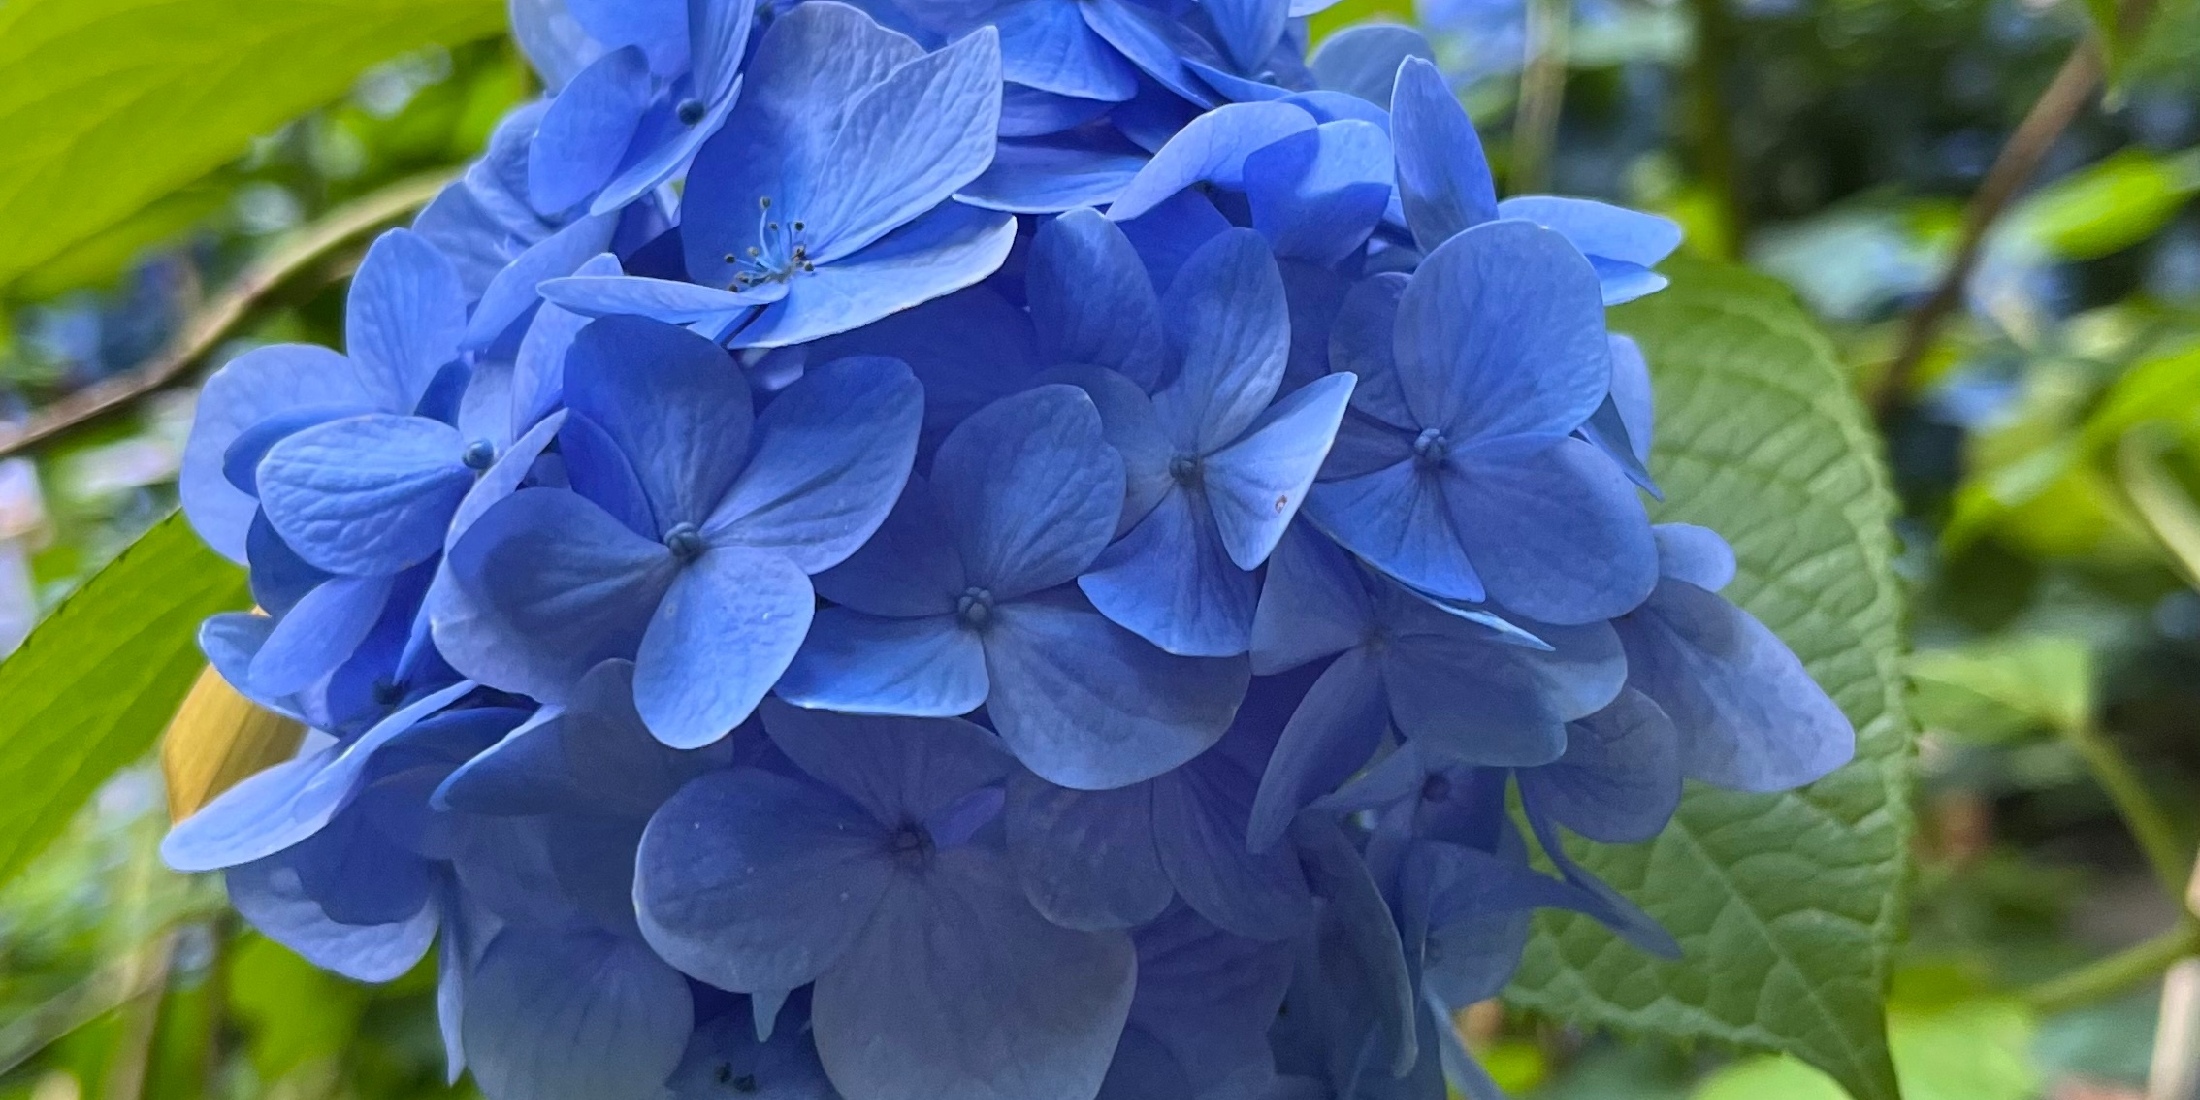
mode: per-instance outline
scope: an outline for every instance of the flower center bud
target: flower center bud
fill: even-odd
[[[1202,477],[1203,468],[1201,460],[1197,455],[1177,455],[1171,459],[1169,469],[1170,477],[1181,486],[1190,487],[1199,483]]]
[[[695,524],[683,522],[672,527],[663,537],[664,544],[681,564],[689,564],[701,556],[706,547],[699,530]]]
[[[989,623],[993,608],[993,597],[989,590],[982,587],[972,586],[957,599],[956,613],[963,623],[975,629],[983,628]]]
[[[1421,431],[1413,443],[1413,450],[1418,464],[1424,467],[1431,467],[1441,464],[1446,457],[1448,445],[1443,432],[1437,428],[1426,428]]]
[[[1429,802],[1443,802],[1449,800],[1453,793],[1451,779],[1441,774],[1430,774],[1423,783],[1422,793],[1423,800]]]
[[[688,98],[681,101],[676,108],[676,116],[682,125],[692,127],[702,121],[707,112],[706,105],[698,98]]]
[[[462,461],[465,466],[476,471],[485,471],[494,463],[496,456],[496,449],[493,443],[486,439],[477,439],[467,445],[462,455]]]
[[[922,825],[915,823],[905,823],[888,837],[888,850],[895,859],[906,862],[920,860],[931,853],[934,846],[932,838]]]

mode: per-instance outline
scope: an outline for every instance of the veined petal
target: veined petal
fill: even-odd
[[[324,409],[326,419],[366,413],[406,411],[384,403],[384,395],[343,356],[313,345],[284,344],[255,349],[229,362],[210,377],[200,393],[178,480],[184,511],[195,529],[216,551],[236,562],[244,563],[247,532],[258,507],[256,500],[236,487],[224,472],[226,456],[241,436],[267,420],[304,409]]]
[[[595,195],[618,170],[653,95],[648,63],[640,50],[630,46],[611,50],[582,71],[559,92],[543,116],[528,155],[529,197],[537,212],[552,216],[571,209]]]
[[[827,599],[871,616],[918,617],[953,614],[968,584],[960,555],[927,482],[912,474],[895,506],[876,533],[844,563],[813,578],[818,592]]]
[[[655,1096],[680,1060],[693,1027],[694,1005],[685,979],[641,944],[597,932],[551,932],[512,925],[498,934],[468,975],[462,1032],[470,1068],[485,1094],[534,1100],[601,1100]]]
[[[843,608],[828,608],[817,613],[800,651],[774,689],[777,696],[799,706],[849,713],[944,717],[969,713],[983,704],[988,691],[983,648],[975,633],[947,614],[915,618],[882,618]]]
[[[956,194],[961,201],[981,208],[1020,213],[1049,213],[1107,204],[1115,199],[1148,161],[1148,153],[1112,134],[1093,136],[1076,131],[1020,140],[1001,139],[987,171]]]
[[[1467,228],[1494,220],[1498,215],[1493,179],[1479,138],[1466,111],[1437,67],[1428,60],[1411,56],[1396,71],[1391,101],[1391,134],[1396,148],[1398,184],[1406,222],[1422,252],[1430,252]]]
[[[694,748],[717,741],[746,719],[792,661],[809,627],[815,605],[814,593],[802,569],[783,555],[765,550],[723,545],[711,547],[677,573],[644,634],[635,657],[635,699],[639,712],[662,743],[678,748]]]
[[[1588,199],[1551,196],[1518,196],[1499,203],[1496,216],[1533,222],[1560,233],[1584,255],[1597,262],[1604,279],[1606,304],[1617,304],[1663,287],[1665,279],[1647,270],[1672,254],[1683,240],[1680,226],[1669,219]]]
[[[576,338],[567,361],[566,396],[567,406],[603,430],[630,464],[649,500],[660,534],[681,522],[700,524],[713,513],[743,469],[753,418],[749,385],[722,350],[694,333],[666,324],[629,317],[609,317],[584,328]]]
[[[970,584],[987,588],[990,600],[1009,600],[1068,581],[1087,568],[1112,537],[1123,498],[1122,461],[1105,442],[1098,412],[1085,392],[1067,385],[1048,385],[1002,399],[966,420],[942,445],[932,467],[932,489],[957,542]]]
[[[1447,497],[1458,476],[1445,468],[1425,469],[1411,459],[1355,477],[1317,483],[1309,490],[1305,512],[1322,531],[1355,554],[1398,581],[1439,596],[1472,602],[1485,599],[1483,583],[1463,547]]]
[[[1057,786],[1024,771],[1009,778],[1005,815],[1008,849],[1028,899],[1049,921],[1081,931],[1140,927],[1160,915],[1174,898],[1175,890],[1160,862],[1152,830],[1152,784],[1142,783],[1107,791],[1080,791]]]
[[[304,890],[296,869],[280,854],[229,869],[224,878],[229,898],[242,917],[262,934],[298,953],[315,965],[361,982],[390,982],[410,971],[425,956],[435,938],[438,922],[434,906],[423,906],[406,920],[379,924],[347,924],[336,921]]]
[[[1154,409],[1182,454],[1202,456],[1236,439],[1268,407],[1281,383],[1289,351],[1289,313],[1281,276],[1265,241],[1254,231],[1234,227],[1207,242],[1185,262],[1167,294],[1176,307],[1168,315],[1168,335],[1182,365],[1176,380],[1154,396]]]
[[[786,989],[806,984],[839,962],[861,935],[890,889],[894,877],[884,828],[846,799],[810,782],[751,769],[705,775],[686,786],[660,809],[645,832],[637,859],[634,893],[643,934],[663,959],[682,971],[721,988],[739,991]]]
[[[1166,351],[1160,304],[1142,261],[1116,224],[1088,209],[1077,209],[1042,224],[1034,240],[1026,269],[1027,294],[1042,354],[1050,363],[1088,364],[1111,368],[1149,388],[1161,379]],[[1055,0],[1026,0],[1030,3],[1051,3]]]
[[[1253,626],[1251,655],[1254,673],[1273,675],[1365,642],[1374,626],[1376,615],[1358,566],[1331,540],[1303,524],[1288,529],[1273,551]]]
[[[1246,824],[1257,776],[1231,772],[1229,766],[1205,760],[1154,781],[1154,828],[1161,860],[1186,903],[1225,931],[1259,940],[1285,940],[1310,929],[1314,915],[1313,900],[1296,851],[1290,845],[1255,853],[1248,847]]]
[[[381,411],[409,413],[438,370],[455,359],[466,327],[466,296],[453,263],[423,237],[406,229],[392,229],[376,239],[354,278],[346,303],[346,346],[354,366],[375,392],[390,395],[395,404],[382,406]]]
[[[1517,773],[1522,798],[1533,810],[1583,836],[1603,843],[1632,843],[1649,840],[1665,827],[1677,808],[1682,792],[1681,739],[1673,724],[1655,702],[1638,691],[1626,690],[1606,709],[1570,724],[1566,753],[1556,762]]]
[[[731,346],[768,348],[797,344],[848,331],[977,283],[998,269],[1010,252],[1016,236],[1016,220],[1012,215],[980,209],[949,200],[853,255],[792,277],[785,297],[729,336]]]
[[[255,693],[282,696],[301,691],[336,671],[369,636],[389,599],[394,579],[387,577],[336,577],[318,584],[280,618],[273,632],[252,659],[249,673]]]
[[[1247,652],[1257,592],[1253,576],[1229,559],[1204,492],[1183,489],[1169,494],[1121,540],[1108,548],[1078,580],[1079,587],[1103,615],[1169,653],[1193,657],[1231,657]]]
[[[687,29],[696,92],[707,102],[731,100],[738,85],[741,64],[751,36],[756,0],[687,0]]]
[[[622,275],[577,275],[547,280],[539,286],[545,300],[584,317],[600,318],[625,315],[646,318],[674,325],[714,325],[733,321],[756,309],[785,297],[785,283],[767,283],[738,293],[690,283]]]
[[[1256,71],[1282,41],[1290,14],[1290,0],[1209,0],[1203,6],[1213,20],[1230,58],[1243,71]]]
[[[1357,119],[1324,123],[1311,130],[1291,134],[1253,153],[1247,160],[1246,180],[1254,227],[1270,240],[1278,256],[1334,265],[1361,248],[1382,218],[1393,192],[1394,156],[1387,134],[1378,126]]]
[[[1293,133],[1314,128],[1314,118],[1298,106],[1277,102],[1227,104],[1196,118],[1160,149],[1110,206],[1109,218],[1119,221],[1136,218],[1188,187],[1204,182],[1232,190],[1244,189],[1246,158],[1255,151]],[[1103,3],[1128,3],[1124,0],[1099,0]]]
[[[571,275],[611,246],[618,219],[611,216],[594,216],[579,219],[531,245],[499,270],[483,292],[469,321],[463,346],[477,351],[495,345],[517,321],[541,301],[540,286],[547,281]]]
[[[259,465],[256,479],[263,508],[278,534],[311,565],[331,573],[354,576],[391,575],[434,555],[443,545],[451,516],[474,482],[474,473],[461,461],[466,445],[454,427],[425,418],[379,415],[333,421],[293,434],[271,449]]]
[[[967,721],[884,716],[857,716],[809,710],[774,701],[764,705],[764,727],[773,742],[798,768],[861,805],[876,821],[891,827],[913,822],[934,825],[944,812],[953,817],[973,793],[998,785],[1014,766],[989,732]],[[949,838],[935,836],[943,849],[954,845]],[[988,807],[980,805],[980,826]]]
[[[1569,437],[1552,446],[1495,449],[1464,459],[1460,478],[1446,481],[1446,501],[1462,545],[1495,602],[1530,618],[1561,624],[1580,624],[1612,618],[1640,606],[1656,583],[1658,554],[1647,516],[1631,481],[1592,444]]]
[[[1402,24],[1370,23],[1344,28],[1324,39],[1311,55],[1309,66],[1322,87],[1350,94],[1387,109],[1391,104],[1396,79],[1400,66],[1409,56],[1434,60],[1434,51],[1420,31]]]
[[[1204,465],[1204,483],[1220,536],[1233,562],[1247,571],[1265,562],[1298,511],[1331,446],[1355,385],[1352,375],[1331,374],[1290,394],[1263,413],[1241,438],[1209,456]]]
[[[1251,804],[1246,832],[1251,851],[1266,852],[1284,838],[1297,814],[1362,770],[1375,755],[1389,727],[1390,711],[1373,654],[1358,646],[1338,656],[1313,683],[1284,728]]]
[[[1088,28],[1076,0],[1021,0],[1002,7],[990,17],[1000,32],[1003,76],[1007,81],[1058,95],[1118,102],[1130,98],[1137,90],[1137,71],[1112,47]]]

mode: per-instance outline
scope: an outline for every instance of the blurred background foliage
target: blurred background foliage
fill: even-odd
[[[1346,0],[1316,19],[1315,35],[1362,18],[1417,20],[1430,29],[1511,190],[1545,189],[1621,200],[1678,218],[1698,255],[1740,259],[1786,282],[1825,325],[1875,408],[1903,504],[1901,569],[1912,595],[1914,704],[1923,726],[1914,914],[1888,1012],[1897,1065],[1910,1100],[2112,1100],[2145,1095],[2163,972],[2200,949],[2200,926],[2181,902],[2200,832],[2200,201],[2200,3],[2061,0],[1420,0]],[[0,282],[0,648],[169,509],[191,387],[130,382],[219,302],[223,287],[347,204],[454,170],[533,86],[487,4],[466,0],[425,33],[451,39],[344,74],[296,64],[253,94],[322,104],[205,172]],[[153,852],[167,816],[151,762],[137,761],[108,782],[58,841],[0,889],[0,1100],[413,1099],[449,1093],[425,975],[370,990],[324,974],[237,926],[216,884],[168,874]],[[1459,1021],[1502,1083],[1540,1100],[1839,1100],[1839,1088],[1797,1062],[1581,1033],[1489,1004]],[[291,266],[180,383],[256,342],[340,339],[341,282],[357,252],[333,248]],[[1935,291],[1978,224],[1995,159],[2068,76],[2088,34],[2105,43],[2102,89],[2087,85],[2034,150],[2039,164],[1976,241],[1970,276],[1936,304]],[[129,400],[48,436],[56,410],[118,386]],[[15,4],[0,3],[0,58],[24,32]],[[42,781],[29,761],[0,784]],[[106,35],[158,34],[123,18]]]

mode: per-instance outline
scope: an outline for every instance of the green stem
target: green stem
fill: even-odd
[[[2022,994],[2027,1004],[2042,1014],[2053,1014],[2097,1003],[2121,994],[2151,981],[2177,962],[2200,951],[2200,922],[2188,917],[2170,931],[2035,986]]]
[[[2187,846],[2177,826],[2152,793],[2148,790],[2135,767],[2103,733],[2087,724],[2064,731],[2066,739],[2076,748],[2105,792],[2141,850],[2159,884],[2171,899],[2183,899],[2191,866]]]
[[[1725,73],[1735,40],[1731,16],[1726,7],[1728,0],[1688,0],[1694,28],[1695,46],[1690,75],[1692,110],[1700,178],[1719,203],[1725,236],[1717,244],[1728,260],[1738,255],[1748,229],[1746,208],[1741,194],[1739,161],[1734,148],[1730,123],[1733,116],[1726,98]]]

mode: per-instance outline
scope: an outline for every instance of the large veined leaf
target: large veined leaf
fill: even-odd
[[[142,757],[151,748],[205,663],[195,644],[196,629],[205,616],[250,605],[243,571],[206,548],[180,515],[171,515],[65,600],[0,667],[0,883],[16,875],[114,771]]]
[[[1559,1017],[1599,1026],[1792,1054],[1824,1069],[1860,1100],[1891,1100],[1898,1095],[1885,1033],[1884,1004],[1892,951],[1904,915],[1913,734],[1900,689],[1900,592],[1891,566],[1893,501],[1868,422],[1829,346],[1783,289],[1763,277],[1728,268],[1674,264],[1672,288],[1614,313],[1614,328],[1637,336],[1652,364],[1658,402],[1658,433],[1651,467],[1668,495],[1656,518],[1713,526],[1734,544],[1741,570],[1727,593],[1785,639],[1859,728],[1858,755],[1851,765],[1801,792],[1750,797],[1693,786],[1668,831],[1645,845],[1569,849],[1664,923],[1686,949],[1685,959],[1665,963],[1629,949],[1591,921],[1556,915],[1540,920],[1509,1000]]]
[[[246,151],[250,140],[343,93],[366,68],[425,45],[466,41],[500,32],[506,18],[500,0],[6,0],[0,3],[0,180],[0,288]]]

